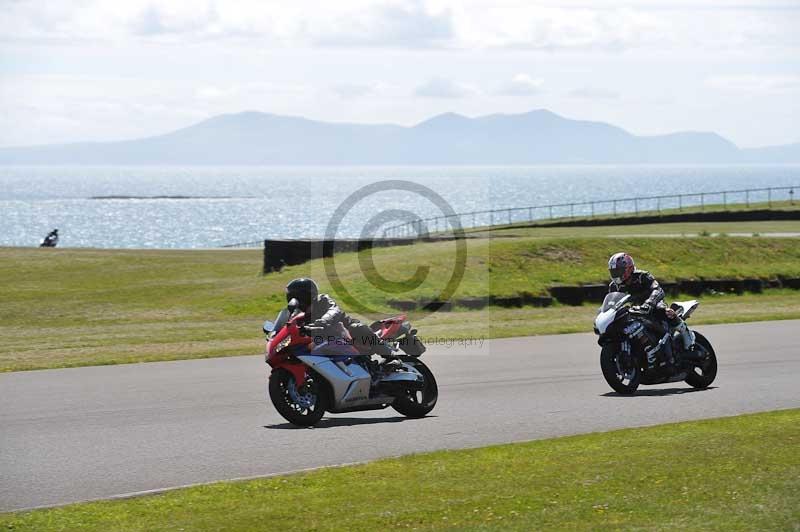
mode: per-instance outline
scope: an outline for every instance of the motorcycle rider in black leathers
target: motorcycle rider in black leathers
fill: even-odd
[[[319,343],[319,339],[326,339],[330,337],[341,337],[341,326],[345,328],[352,338],[354,347],[364,354],[377,354],[384,358],[392,358],[392,350],[378,338],[376,334],[367,326],[346,314],[328,294],[320,294],[316,283],[310,278],[299,278],[291,281],[286,287],[286,300],[297,299],[299,303],[299,308],[307,315],[303,329],[304,334],[315,338],[315,342]]]
[[[613,255],[610,259],[608,265],[609,271],[612,281],[609,285],[609,292],[623,292],[631,295],[631,300],[634,305],[634,311],[646,314],[652,314],[657,319],[668,323],[671,332],[676,331],[680,333],[684,346],[687,351],[691,350],[695,343],[694,333],[688,328],[683,320],[671,309],[667,307],[664,301],[666,294],[654,276],[647,271],[635,269],[633,258],[626,253],[621,252]]]
[[[42,241],[39,247],[56,247],[59,239],[58,229],[53,229]]]

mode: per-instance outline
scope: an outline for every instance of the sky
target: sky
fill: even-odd
[[[128,139],[165,133],[222,113],[252,110],[330,121],[412,125],[440,113],[455,112],[470,116],[521,112],[545,108],[569,118],[605,121],[642,135],[688,130],[717,132],[743,148],[800,142],[800,0],[713,0],[625,1],[589,0],[541,2],[521,0],[339,0],[332,2],[245,0],[182,0],[157,2],[142,0],[0,0],[0,146]]]

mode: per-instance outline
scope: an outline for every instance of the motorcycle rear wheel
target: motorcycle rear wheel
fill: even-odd
[[[600,359],[601,370],[605,379],[612,389],[618,393],[625,395],[630,395],[636,392],[640,383],[641,375],[639,368],[634,365],[632,368],[623,368],[619,350],[617,345],[611,344],[607,344],[602,347]]]
[[[327,396],[321,388],[320,383],[314,380],[314,375],[310,376],[299,392],[295,390],[295,394],[303,396],[304,401],[298,403],[291,397],[290,388],[296,390],[296,385],[294,377],[290,372],[283,369],[278,369],[270,373],[268,391],[272,403],[280,415],[292,424],[305,427],[314,425],[322,418],[328,408]]]
[[[433,410],[438,399],[438,387],[433,374],[426,365],[417,360],[409,363],[424,376],[424,386],[422,390],[408,390],[406,395],[397,397],[391,405],[397,412],[407,417],[414,418],[420,418],[424,417]]]
[[[704,336],[699,333],[695,332],[695,341],[696,345],[705,350],[708,355],[708,357],[702,365],[691,367],[684,382],[697,389],[707,388],[715,379],[717,374],[717,361],[715,352],[709,341]]]

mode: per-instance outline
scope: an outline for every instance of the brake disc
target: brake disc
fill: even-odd
[[[291,400],[300,407],[308,409],[314,406],[316,402],[316,395],[310,392],[304,393],[298,393],[294,384],[294,379],[290,379],[288,389],[288,393]],[[302,387],[307,390],[307,384]]]

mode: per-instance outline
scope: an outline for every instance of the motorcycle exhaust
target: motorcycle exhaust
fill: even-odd
[[[681,358],[686,361],[691,362],[702,362],[706,360],[706,354],[696,351],[690,351],[681,353]]]
[[[394,396],[402,394],[409,390],[414,391],[422,391],[424,388],[424,381],[412,381],[408,380],[406,381],[397,381],[379,382],[377,385],[378,392],[389,395]]]

